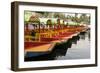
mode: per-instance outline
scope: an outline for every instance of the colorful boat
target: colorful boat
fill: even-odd
[[[38,17],[31,16],[29,21],[27,22],[25,22],[25,34],[24,39],[25,37],[24,43],[25,47],[24,45],[25,50],[25,56],[27,56],[29,53],[41,53],[37,55],[42,55],[44,51],[45,52],[49,52],[52,51],[54,46],[58,43],[62,43],[62,42],[66,41],[74,36],[76,36],[81,32],[86,30],[87,28],[88,30],[88,27],[81,25],[65,25],[60,23],[60,19],[57,20],[57,24],[53,25],[52,24],[50,18],[48,21],[47,19],[47,24],[44,25],[43,23],[42,25]],[[27,53],[28,53],[27,55],[26,54]]]

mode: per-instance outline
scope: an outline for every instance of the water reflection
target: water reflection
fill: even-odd
[[[75,36],[67,41],[60,44],[56,44],[56,45],[51,52],[41,53],[27,53],[28,56],[26,56],[25,61],[35,61],[50,60],[58,60],[73,59],[83,59],[90,58],[90,41],[89,43],[90,39],[90,31],[88,30],[87,32],[83,32],[76,36]]]

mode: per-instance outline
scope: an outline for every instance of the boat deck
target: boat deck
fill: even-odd
[[[37,42],[32,42],[34,45],[32,45],[31,47],[28,47],[27,49],[25,49],[25,52],[49,52],[52,51],[53,47],[56,45],[56,43],[61,43],[66,41],[74,36],[77,36],[79,34],[79,32],[72,34],[70,36],[67,36],[67,37],[63,37],[60,40],[54,40],[50,42],[42,42],[40,43],[40,42],[37,43]],[[36,46],[35,44],[37,44]],[[39,44],[41,44],[40,46]],[[34,44],[35,43],[35,44]],[[42,43],[42,44],[41,43]],[[33,46],[33,47],[32,47]]]

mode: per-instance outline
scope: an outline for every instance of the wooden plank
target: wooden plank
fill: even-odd
[[[25,49],[25,52],[47,52],[52,50],[55,45],[55,43],[50,44],[52,43],[48,44],[47,44],[39,46],[34,47],[27,49]]]

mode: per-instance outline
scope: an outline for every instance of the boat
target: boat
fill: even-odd
[[[36,56],[42,55],[47,52],[47,53],[52,51],[55,46],[57,43],[61,43],[65,41],[66,41],[74,36],[76,36],[81,32],[86,31],[84,30],[88,29],[88,27],[81,25],[65,25],[63,22],[61,25],[60,20],[61,19],[57,19],[57,23],[53,25],[52,25],[51,21],[53,20],[48,19],[46,24],[41,23],[39,18],[34,16],[31,16],[29,21],[27,22],[25,22],[25,29],[24,33],[25,31],[24,40],[25,56],[25,57]]]

